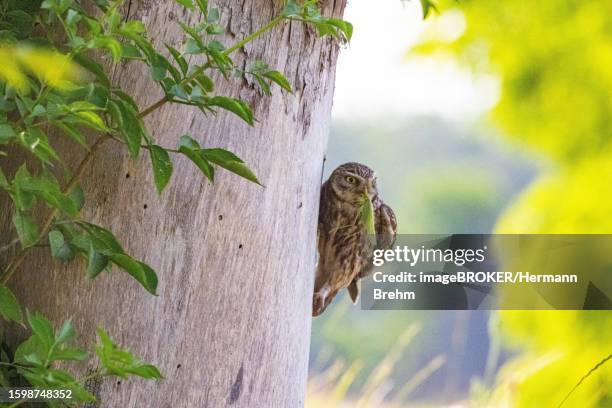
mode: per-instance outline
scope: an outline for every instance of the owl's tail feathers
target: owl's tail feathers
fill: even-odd
[[[357,279],[353,279],[347,288],[353,304],[356,304],[359,296],[359,290],[358,286]]]

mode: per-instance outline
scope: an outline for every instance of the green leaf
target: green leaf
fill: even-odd
[[[71,399],[67,399],[61,404],[57,401],[48,401],[47,404],[51,407],[55,407],[68,405],[73,406],[75,402],[91,402],[96,401],[96,398],[78,383],[80,382],[67,372],[56,368],[42,367],[40,363],[34,370],[26,369],[18,369],[19,373],[28,380],[31,385],[37,388],[60,389],[64,389],[72,391]]]
[[[253,73],[254,77],[262,89],[264,93],[265,94],[269,96],[271,95],[271,92],[270,87],[268,83],[261,74],[257,73]]]
[[[203,149],[200,151],[202,156],[207,160],[248,180],[260,185],[261,184],[255,175],[244,162],[244,161],[233,153],[223,149],[217,148],[213,148],[209,149]]]
[[[121,348],[113,342],[107,333],[99,327],[97,330],[100,341],[96,347],[96,352],[103,367],[110,373],[119,377],[126,378],[130,374],[136,375],[148,379],[160,379],[164,377],[155,366],[144,363],[127,350]]]
[[[281,72],[277,71],[268,71],[264,73],[263,72],[263,76],[269,79],[284,89],[291,93],[293,92],[292,88],[290,84],[286,78]]]
[[[372,235],[376,234],[374,218],[374,211],[373,206],[371,201],[367,195],[365,195],[360,206],[360,216],[363,223],[366,228],[368,234]]]
[[[122,58],[125,59],[142,60],[143,58],[142,54],[138,48],[130,44],[126,43],[122,43]]]
[[[37,127],[28,127],[27,130],[19,133],[18,138],[21,144],[29,150],[42,161],[48,164],[52,165],[52,160],[60,161],[56,151],[50,146],[47,136]]]
[[[48,354],[48,351],[54,346],[55,342],[55,337],[53,327],[49,321],[42,314],[38,313],[31,313],[27,312],[27,319],[28,323],[31,328],[33,333],[37,338],[43,348],[42,350],[44,355]]]
[[[89,151],[89,146],[86,141],[84,136],[72,125],[70,123],[58,121],[53,119],[50,123],[57,128],[61,130],[65,134],[74,140],[82,146]]]
[[[78,221],[78,225],[87,232],[91,240],[94,250],[104,255],[119,254],[124,254],[123,249],[113,234],[109,231],[99,226],[82,221]]]
[[[50,246],[52,256],[66,262],[74,259],[75,253],[70,243],[66,242],[62,233],[57,230],[53,230],[48,235]]]
[[[27,169],[25,162],[16,172],[12,182],[13,189],[14,191],[12,195],[13,200],[16,207],[19,211],[26,211],[32,208],[36,201],[35,195],[31,193],[22,189],[21,185],[28,180],[31,176]]]
[[[207,54],[213,61],[224,77],[227,79],[227,75],[228,69],[232,67],[233,63],[231,59],[223,52],[224,48],[223,44],[213,39],[208,45],[206,49]]]
[[[16,185],[21,191],[30,193],[35,195],[54,207],[71,216],[76,216],[78,213],[78,209],[70,198],[61,192],[58,181],[49,173],[46,173],[41,176],[24,178],[15,183]]]
[[[350,23],[346,21],[339,19],[327,19],[326,22],[328,24],[339,29],[343,34],[346,40],[349,41],[351,40],[353,32],[353,25]]]
[[[86,111],[101,111],[105,109],[92,103],[87,101],[82,100],[84,101],[78,100],[80,101],[75,101],[69,104],[68,107],[71,112]]]
[[[123,101],[116,101],[121,113],[122,122],[121,125],[121,132],[127,144],[131,156],[134,160],[138,158],[141,146],[142,134],[142,128],[139,122],[138,113],[128,104]]]
[[[211,23],[206,28],[206,33],[210,35],[216,35],[225,33],[226,29],[223,25]]]
[[[233,98],[224,96],[215,96],[208,101],[206,105],[213,106],[217,106],[226,110],[230,111],[238,116],[250,125],[253,126],[253,117],[252,112],[249,106],[244,102],[238,99]]]
[[[151,70],[152,76],[155,81],[159,81],[163,80],[166,76],[166,72],[169,65],[170,65],[164,57],[160,55],[153,51],[153,55],[149,58],[149,63]]]
[[[122,129],[124,125],[123,121],[123,117],[121,112],[121,108],[119,106],[120,101],[110,100],[108,102],[108,109],[113,123],[117,128]]]
[[[45,107],[39,104],[37,105],[35,105],[30,115],[32,117],[40,117],[45,115],[46,114],[46,110]]]
[[[205,51],[205,48],[202,43],[195,40],[191,38],[189,38],[186,43],[185,48],[185,53],[187,54],[196,55],[201,53]]]
[[[208,0],[196,0],[196,2],[201,11],[206,15],[208,12]]]
[[[77,334],[72,324],[71,319],[64,320],[64,322],[55,339],[55,344],[60,345],[69,341],[75,338]]]
[[[214,180],[214,170],[208,161],[204,158],[202,156],[200,152],[201,149],[198,143],[188,135],[183,135],[180,139],[179,151],[190,159],[202,172],[212,183]]]
[[[37,242],[39,236],[38,227],[31,219],[24,214],[20,213],[16,213],[13,217],[13,223],[16,229],[19,238],[21,243],[24,248],[31,246]]]
[[[0,124],[0,144],[4,144],[5,143],[16,136],[16,135],[12,127],[8,124]]]
[[[22,310],[16,297],[6,286],[0,285],[0,313],[6,321],[13,321],[21,323],[23,320]]]
[[[194,47],[198,49],[199,50],[203,50],[206,48],[200,36],[197,31],[193,28],[181,22],[179,22],[179,24],[185,33],[187,33],[195,43],[196,44],[191,46]]]
[[[156,291],[158,280],[154,271],[147,265],[141,262],[135,260],[129,256],[124,254],[112,254],[108,256],[112,262],[124,270],[140,283],[144,288],[152,294],[156,296]]]
[[[81,53],[76,53],[74,56],[74,60],[80,65],[85,68],[89,71],[92,72],[103,85],[108,88],[110,87],[110,82],[105,72],[103,67],[98,63],[92,59],[85,55]]]
[[[0,167],[0,188],[5,188],[5,189],[9,187],[9,183],[4,173]]]
[[[171,177],[173,170],[172,162],[167,151],[161,147],[156,145],[151,145],[149,149],[154,173],[154,178],[156,187],[159,194],[161,194],[168,183]]]
[[[180,52],[168,44],[164,44],[172,56],[179,65],[180,68],[183,75],[187,74],[188,70],[188,64],[184,57],[182,56]],[[192,0],[187,0],[190,1]]]
[[[192,9],[194,8],[194,5],[192,0],[176,0],[177,2],[178,3],[184,6],[185,8]]]
[[[164,378],[158,368],[152,365],[148,364],[142,364],[140,365],[136,365],[129,369],[128,373],[133,374],[146,379],[159,379]]]
[[[34,365],[42,365],[42,359],[47,355],[48,351],[41,342],[37,336],[33,335],[19,345],[15,351],[14,360],[18,363],[23,363],[27,364],[33,361],[35,362]]]
[[[66,347],[58,350],[54,350],[51,354],[49,358],[50,361],[56,361],[60,360],[65,361],[83,361],[88,358],[89,353],[85,350],[78,348]]]
[[[293,0],[288,0],[286,3],[281,15],[286,18],[288,17],[299,16],[301,12],[301,7],[299,3],[297,1]]]
[[[436,3],[432,0],[420,0],[423,12],[423,17],[424,19],[428,17],[428,16],[432,10],[437,12],[438,11]]]
[[[121,28],[122,33],[126,33],[126,32],[134,35],[138,34],[142,34],[146,32],[146,28],[145,26],[141,21],[137,20],[132,20],[124,23]]]
[[[212,23],[216,22],[218,21],[220,17],[220,13],[218,8],[211,8],[209,11],[208,15],[207,22]]]
[[[179,98],[185,100],[189,100],[189,96],[183,87],[179,85],[173,85],[169,91],[167,92],[171,95]]]
[[[85,200],[84,192],[80,184],[77,184],[68,194],[69,198],[71,199],[74,204],[75,208],[79,211],[83,208]]]
[[[68,119],[74,122],[82,124],[96,130],[108,133],[109,129],[99,115],[91,111],[77,110],[79,111],[73,111]]]
[[[126,103],[137,113],[139,109],[138,106],[132,97],[128,94],[124,92],[119,89],[113,89],[113,93],[119,97],[121,101],[125,102]]]
[[[107,256],[101,253],[97,252],[91,247],[88,253],[88,261],[87,265],[86,274],[87,278],[92,279],[96,277],[108,266],[109,260]]]
[[[122,50],[121,43],[114,38],[110,36],[96,36],[93,42],[93,47],[98,48],[104,48],[108,50],[111,54],[113,58],[113,61],[115,64],[119,62],[122,56]]]
[[[214,83],[212,79],[208,76],[202,73],[203,74],[200,74],[195,77],[195,81],[207,92],[212,92],[214,89]]]

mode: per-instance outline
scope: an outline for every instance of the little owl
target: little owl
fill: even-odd
[[[374,249],[387,249],[393,245],[396,235],[396,219],[393,210],[382,201],[378,194],[374,171],[365,165],[357,163],[346,163],[335,169],[327,181],[322,185],[320,197],[320,206],[318,224],[318,249],[319,257],[315,279],[312,315],[317,316],[321,314],[341,289],[347,288],[352,299],[355,303],[359,295],[358,280],[368,275],[372,269],[372,257]],[[376,240],[370,240],[364,218],[361,211],[365,196],[372,202]]]

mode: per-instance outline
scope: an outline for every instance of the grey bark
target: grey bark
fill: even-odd
[[[166,378],[158,383],[141,380],[103,383],[100,394],[104,407],[298,407],[303,405],[307,375],[319,189],[331,109],[337,46],[329,39],[318,39],[314,31],[297,22],[286,22],[237,53],[237,61],[258,57],[286,74],[296,91],[293,96],[275,87],[271,98],[263,98],[252,84],[236,80],[219,82],[218,94],[238,96],[252,103],[258,123],[252,129],[230,114],[204,117],[198,110],[181,105],[166,106],[146,118],[147,127],[160,145],[176,147],[179,135],[190,134],[205,147],[222,147],[235,152],[249,164],[265,185],[265,189],[219,169],[212,186],[187,159],[175,159],[175,173],[161,199],[155,193],[147,152],[137,163],[131,160],[122,146],[107,141],[83,178],[87,204],[82,217],[113,230],[129,254],[150,264],[159,274],[158,297],[152,296],[119,269],[88,282],[82,260],[66,265],[50,259],[47,249],[34,249],[9,284],[28,309],[42,312],[57,323],[72,316],[84,344],[93,344],[96,326],[104,327],[118,342],[159,367]],[[234,43],[270,20],[282,6],[279,1],[223,0],[216,3],[229,30],[226,43]],[[133,1],[129,7],[130,18],[142,19],[159,46],[165,41],[179,46],[180,29],[174,20],[187,18],[181,7],[168,0]],[[128,90],[143,109],[161,96],[140,64],[116,67],[113,81]],[[0,199],[0,246],[14,238],[6,196]],[[70,163],[78,163],[84,152],[55,138],[51,139]],[[324,3],[325,14],[341,15],[345,0]],[[4,253],[0,265],[8,260]]]

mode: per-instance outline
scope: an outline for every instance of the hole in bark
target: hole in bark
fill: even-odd
[[[242,389],[244,373],[244,369],[242,364],[241,366],[234,382],[230,389],[229,402],[231,404],[235,403],[238,399],[240,396]]]
[[[128,173],[126,173],[125,178],[128,179],[130,178],[130,174]]]
[[[143,208],[146,209],[148,208],[148,205],[146,204],[144,204]]]
[[[243,245],[241,244],[240,243],[238,248],[241,249],[243,248]]]
[[[121,385],[121,381],[117,381],[116,385],[117,383],[117,386],[119,386]]]
[[[218,219],[220,222],[223,218],[224,217],[220,214],[218,217]]]
[[[179,364],[175,367],[178,369],[180,369],[182,366],[183,365]]]

